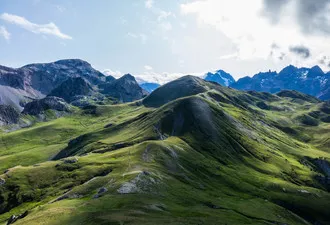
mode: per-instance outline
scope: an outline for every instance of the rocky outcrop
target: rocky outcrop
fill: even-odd
[[[135,178],[127,182],[123,183],[119,189],[116,190],[119,194],[123,194],[142,193],[153,193],[155,192],[156,186],[159,182],[157,178],[156,180],[152,175],[152,174],[147,171],[142,171],[144,172],[139,173]]]
[[[140,87],[133,76],[129,74],[127,74],[122,77],[109,83],[100,86],[101,90],[102,88],[102,93],[110,96],[117,99],[121,102],[130,102],[141,99],[147,95],[148,93]]]
[[[38,115],[43,113],[47,110],[53,110],[65,112],[70,112],[70,108],[68,104],[64,101],[64,99],[52,96],[50,96],[48,97],[30,102],[31,103],[26,104],[22,113],[25,114],[34,115]]]
[[[8,105],[0,105],[0,126],[6,125],[15,124],[19,122],[19,114],[12,106]]]
[[[98,198],[105,194],[108,190],[107,188],[103,187],[102,188],[101,187],[96,195],[95,194],[93,198]]]
[[[6,181],[5,179],[1,178],[0,179],[0,187],[4,185],[5,185]]]
[[[25,212],[19,215],[13,215],[8,219],[7,224],[8,225],[15,223],[16,221],[25,217],[28,215],[28,211],[25,211]]]

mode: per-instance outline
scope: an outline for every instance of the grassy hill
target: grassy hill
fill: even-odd
[[[264,93],[238,91],[188,76],[160,87],[142,101],[127,104],[98,106],[92,109],[78,110],[74,114],[13,132],[0,134],[0,171],[5,171],[0,177],[5,184],[0,185],[0,224],[6,224],[11,215],[20,215],[27,211],[15,224],[156,224],[329,224],[330,191],[330,141],[329,104],[295,92],[276,95]]]

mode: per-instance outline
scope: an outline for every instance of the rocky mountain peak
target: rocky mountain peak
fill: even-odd
[[[220,70],[218,70],[213,73],[211,72],[207,72],[209,73],[205,74],[205,78],[203,78],[207,81],[210,81],[215,82],[219,84],[224,86],[228,86],[235,82],[235,80],[230,74],[225,72],[226,71]]]
[[[118,79],[119,80],[127,80],[136,81],[134,76],[130,74],[125,74],[125,75]]]
[[[319,77],[324,75],[324,73],[322,69],[318,66],[313,66],[315,67],[312,67],[309,71],[307,75],[308,78],[314,78]]]
[[[148,94],[146,91],[141,88],[135,79],[131,74],[126,74],[120,78],[107,83],[101,85],[102,93],[118,99],[119,101],[124,102],[129,102],[137,100],[142,98]]]
[[[290,76],[290,75],[295,73],[298,69],[298,68],[292,65],[290,65],[286,67],[281,70],[278,75],[281,76]]]
[[[79,59],[62,59],[64,60],[59,60],[53,63],[56,64],[62,65],[75,66],[82,66],[91,67],[91,64],[86,61]]]

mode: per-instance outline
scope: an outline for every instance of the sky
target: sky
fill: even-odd
[[[151,82],[165,83],[184,75],[202,75],[209,71],[221,69],[231,74],[236,79],[246,76],[252,76],[261,71],[275,70],[279,71],[290,63],[299,67],[310,67],[318,64],[324,71],[330,71],[330,0],[161,0],[39,0],[0,0],[0,64],[12,67],[20,67],[26,64],[40,62],[52,62],[60,59],[77,58],[88,61],[94,68],[117,77],[130,73],[139,79]]]

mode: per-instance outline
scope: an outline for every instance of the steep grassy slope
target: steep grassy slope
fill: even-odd
[[[0,178],[6,182],[0,186],[0,224],[4,224],[11,215],[18,215],[28,211],[28,215],[14,224],[215,224],[329,224],[330,220],[328,210],[330,206],[329,181],[329,124],[324,118],[330,115],[328,103],[314,102],[310,98],[301,99],[289,94],[284,97],[262,93],[237,91],[199,80],[190,80],[195,84],[193,93],[184,89],[178,94],[164,96],[156,92],[171,93],[170,89],[159,88],[143,104],[159,108],[147,108],[138,102],[129,104],[113,106],[99,106],[90,110],[83,110],[73,115],[10,133],[1,133],[0,160],[1,170],[7,170]],[[303,117],[312,118],[315,123],[307,125]]]
[[[0,169],[1,171],[18,165],[25,166],[46,161],[52,158],[67,145],[70,140],[90,131],[96,132],[103,129],[103,127],[111,123],[112,124],[120,123],[128,118],[136,116],[148,110],[148,109],[142,107],[130,105],[116,105],[114,106],[100,106],[94,109],[88,110],[81,110],[74,114],[44,123],[38,123],[31,127],[19,130],[15,132],[1,134],[0,149]]]

